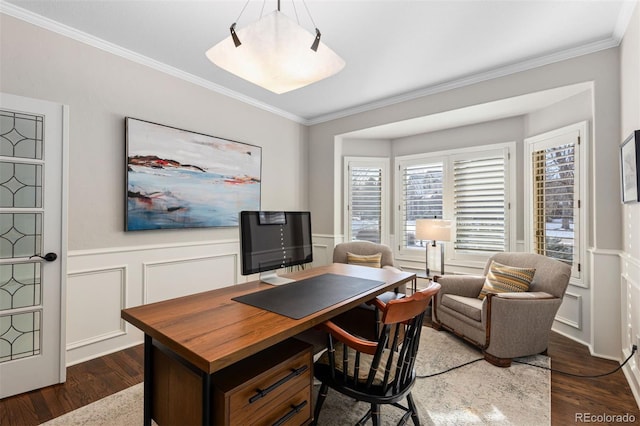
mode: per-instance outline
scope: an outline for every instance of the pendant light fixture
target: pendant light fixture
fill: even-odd
[[[280,11],[280,0],[277,1],[277,10],[240,29],[236,29],[237,20],[230,27],[231,35],[208,50],[205,54],[211,62],[229,72],[275,93],[280,94],[297,89],[326,78],[339,72],[345,65],[344,60],[320,41],[321,33],[316,27],[314,36]],[[246,3],[238,19],[239,19],[247,5]]]

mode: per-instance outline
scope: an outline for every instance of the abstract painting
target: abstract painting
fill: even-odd
[[[159,229],[238,226],[238,213],[243,210],[259,210],[261,190],[261,147],[201,134],[127,117],[126,122],[127,170],[126,231]]]

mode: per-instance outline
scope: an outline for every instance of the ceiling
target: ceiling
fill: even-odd
[[[258,19],[264,2],[264,13],[277,9],[276,1],[244,0],[173,1],[129,0],[0,0],[1,11],[145,64],[305,124],[313,124],[409,99],[615,46],[620,43],[636,2],[632,0],[445,0],[404,1],[398,0],[282,0],[281,11],[291,17],[297,12],[301,25],[312,32],[313,27],[304,3],[322,34],[322,41],[346,60],[346,69],[330,78],[288,93],[277,95],[234,76],[212,64],[205,56],[205,51],[229,35],[229,26],[237,20],[238,29]]]

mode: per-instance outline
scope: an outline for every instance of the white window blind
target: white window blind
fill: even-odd
[[[346,157],[345,162],[346,204],[345,228],[347,240],[365,240],[381,244],[387,240],[385,222],[386,212],[386,197],[388,158],[370,158]]]
[[[400,207],[402,220],[401,227],[401,243],[403,248],[419,246],[419,242],[415,240],[415,227],[416,219],[425,218],[442,218],[443,210],[443,162],[434,162],[426,164],[400,165],[402,190]]]
[[[483,158],[463,159],[453,161],[454,183],[454,210],[456,226],[455,250],[490,252],[498,252],[505,251],[506,239],[505,164],[505,157],[503,155]]]
[[[576,143],[570,143],[534,150],[532,154],[533,188],[533,226],[534,230],[533,241],[534,252],[563,261],[571,265],[574,265],[574,255],[576,248],[576,232],[577,204],[575,188],[576,184]]]

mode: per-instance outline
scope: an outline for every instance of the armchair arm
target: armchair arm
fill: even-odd
[[[389,265],[385,265],[381,267],[383,269],[391,271],[395,273],[399,273],[403,272],[401,269],[394,266]],[[406,294],[406,284],[401,284],[400,286],[393,289],[394,293],[402,293]]]
[[[383,268],[381,269],[385,269],[393,272],[400,273],[403,271],[395,266],[385,265],[381,267]]]
[[[377,348],[377,342],[374,342],[357,337],[344,330],[331,321],[327,321],[320,325],[320,327],[329,333],[335,338],[346,345],[360,352],[374,355]]]
[[[446,275],[444,276],[438,276],[435,281],[441,285],[440,294],[454,294],[466,297],[478,297],[485,281],[485,276],[465,275]]]
[[[547,349],[550,330],[562,300],[544,292],[512,293],[489,294],[483,309],[482,323],[486,328],[487,336],[485,352],[499,358],[511,358],[541,353]]]
[[[372,305],[376,308],[380,310],[384,310],[385,306],[386,308],[386,303],[385,303],[378,298],[377,297],[373,299],[366,302],[364,302],[368,305]]]
[[[497,297],[501,299],[524,300],[532,300],[553,299],[556,297],[546,292],[510,292],[508,293],[502,293],[494,294],[494,297]]]

